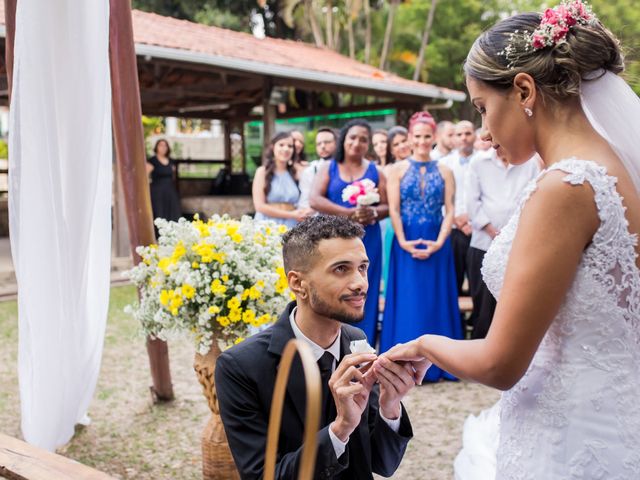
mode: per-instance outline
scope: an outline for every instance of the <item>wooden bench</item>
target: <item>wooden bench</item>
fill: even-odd
[[[41,449],[14,438],[0,434],[0,478],[5,478],[11,480],[116,480],[112,477],[68,458]]]

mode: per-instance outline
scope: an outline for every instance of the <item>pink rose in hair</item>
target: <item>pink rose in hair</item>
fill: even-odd
[[[540,49],[545,47],[544,37],[542,35],[538,34],[533,34],[532,44],[535,49]]]
[[[554,29],[554,33],[553,38],[554,42],[557,42],[562,39],[565,38],[569,30],[570,29],[566,26],[558,26]]]
[[[546,24],[555,25],[557,24],[559,19],[554,9],[548,8],[544,11],[543,18],[540,24]]]

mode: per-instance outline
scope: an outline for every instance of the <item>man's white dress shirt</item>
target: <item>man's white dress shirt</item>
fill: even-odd
[[[525,186],[538,175],[540,170],[535,157],[524,164],[518,165],[504,164],[493,151],[492,156],[477,156],[470,162],[466,178],[467,205],[466,209],[469,215],[473,231],[470,246],[487,252],[492,240],[491,236],[483,229],[486,225],[490,224],[498,231],[505,226],[516,208],[520,196]]]
[[[298,185],[300,191],[300,195],[298,203],[298,209],[310,208],[309,198],[313,183],[317,173],[327,160],[320,159],[313,161],[308,165],[300,176],[300,179]]]
[[[290,314],[290,322],[296,339],[303,341],[310,346],[316,362],[323,356],[325,352],[329,352],[334,357],[334,361],[332,371],[335,371],[336,365],[340,358],[340,347],[341,331],[339,331],[335,340],[326,350],[305,336],[297,325],[295,318],[297,307],[295,307]],[[348,441],[343,443],[332,431],[330,427],[328,431],[337,459],[345,452]],[[394,420],[386,419],[380,411],[380,416],[396,434],[399,430],[400,424],[400,417]]]
[[[466,191],[465,187],[468,168],[471,161],[478,152],[474,151],[468,156],[463,155],[461,151],[457,150],[452,150],[449,154],[439,159],[439,162],[448,167],[452,170],[455,182],[455,192],[454,209],[455,207],[454,217],[467,213],[466,200]],[[452,228],[456,228],[455,223],[454,223]]]

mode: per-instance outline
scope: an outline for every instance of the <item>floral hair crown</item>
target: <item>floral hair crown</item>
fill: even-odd
[[[576,25],[593,25],[598,21],[590,6],[580,0],[564,0],[554,8],[547,8],[542,15],[542,19],[538,27],[530,33],[517,30],[511,34],[508,44],[500,54],[509,60],[509,67],[513,68],[515,62],[518,58],[517,53],[523,49],[527,52],[534,50],[539,50],[566,42],[566,38],[571,28]]]

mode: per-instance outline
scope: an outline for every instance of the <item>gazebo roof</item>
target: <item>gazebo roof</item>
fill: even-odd
[[[369,95],[393,104],[417,106],[437,102],[463,101],[467,96],[462,92],[406,79],[354,60],[328,49],[297,41],[269,38],[259,39],[250,34],[204,25],[134,9],[132,17],[143,113],[156,115],[230,119],[248,119],[253,108],[262,104],[265,95],[269,95],[273,87],[293,88],[305,94],[299,114],[320,110],[318,99],[319,93],[325,91]],[[7,83],[3,58],[0,73],[0,101],[7,102]],[[4,2],[0,2],[0,37],[4,44]]]

